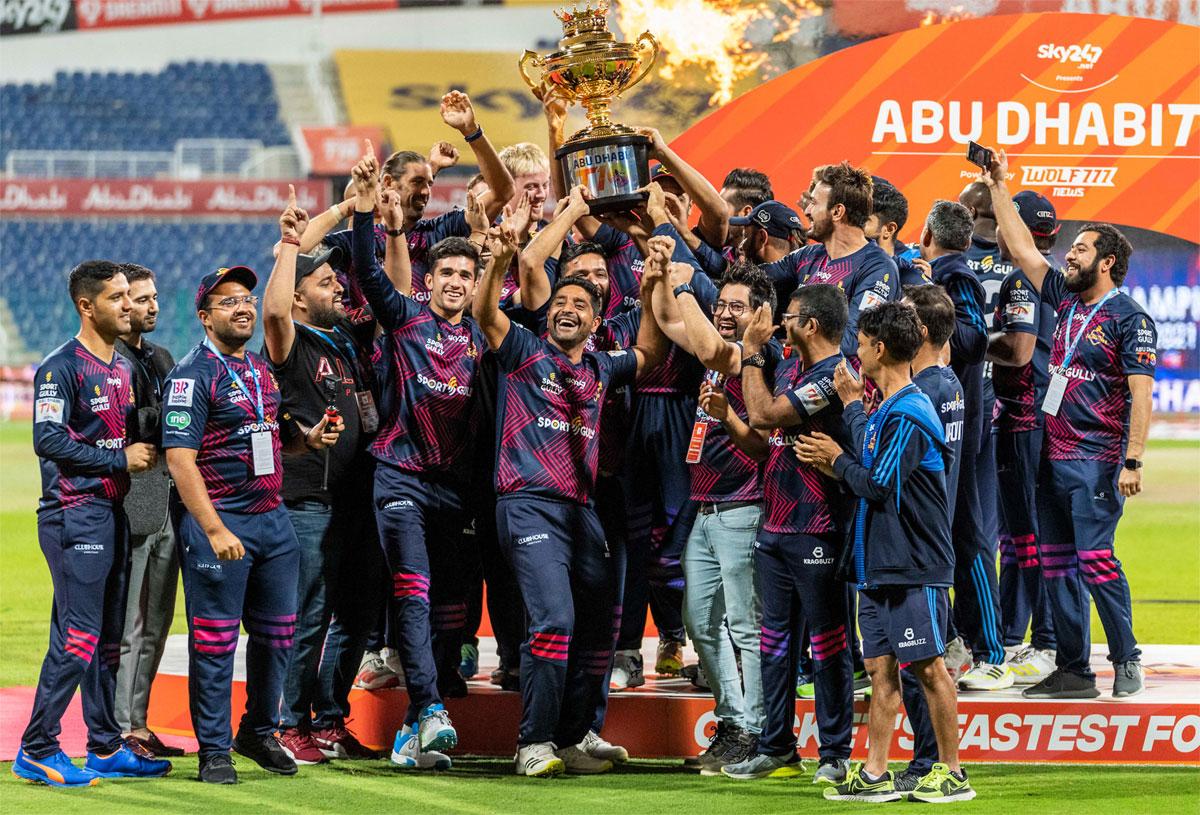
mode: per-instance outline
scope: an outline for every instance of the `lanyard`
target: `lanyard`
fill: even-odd
[[[1069,366],[1078,343],[1085,333],[1092,320],[1103,305],[1111,298],[1119,293],[1119,289],[1113,288],[1091,310],[1087,315],[1077,335],[1072,338],[1071,334],[1076,308],[1081,301],[1077,299],[1072,305],[1066,321],[1064,331],[1065,351],[1061,365],[1064,369]]]
[[[349,345],[349,349],[335,341],[328,333],[298,322],[294,322],[295,326],[306,330],[331,346],[334,352],[343,362],[347,363],[357,376],[356,387],[366,387],[367,380],[362,369],[356,344],[353,339],[346,337],[340,327],[336,326],[331,331],[340,339],[345,339]]]
[[[236,374],[223,355],[213,344],[207,336],[204,341],[204,345],[221,361],[225,368],[227,373],[234,383],[245,395],[247,399],[251,399],[251,395],[242,378]],[[251,359],[247,356],[247,363],[251,373],[255,388],[254,400],[258,422],[263,423],[265,419],[260,379]]]

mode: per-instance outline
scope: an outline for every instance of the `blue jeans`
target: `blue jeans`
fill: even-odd
[[[693,642],[715,698],[715,714],[722,721],[737,725],[753,733],[761,733],[764,722],[764,711],[760,659],[761,606],[755,586],[754,551],[762,507],[754,505],[708,514],[698,514],[687,541],[682,558],[685,581],[684,619],[687,632]],[[741,656],[742,674],[740,678],[734,649]]]

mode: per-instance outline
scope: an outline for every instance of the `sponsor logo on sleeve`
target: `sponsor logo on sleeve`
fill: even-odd
[[[57,423],[61,424],[63,420],[65,403],[63,399],[57,398],[44,397],[36,400],[35,405],[35,423],[48,422]]]
[[[829,404],[828,399],[823,390],[819,387],[817,383],[807,383],[798,388],[795,393],[804,409],[809,415],[813,415]]]
[[[883,304],[887,300],[874,290],[869,290],[863,294],[859,306],[860,311],[866,310]]]
[[[171,411],[166,414],[164,424],[173,431],[181,433],[187,429],[191,423],[191,418],[188,413],[181,411]]]
[[[1006,308],[1006,317],[1009,323],[1014,324],[1025,324],[1030,325],[1034,324],[1036,308],[1035,304],[1031,302],[1010,302]]]
[[[177,379],[171,381],[167,402],[168,406],[175,407],[191,407],[193,404],[193,396],[195,383],[195,379]]]

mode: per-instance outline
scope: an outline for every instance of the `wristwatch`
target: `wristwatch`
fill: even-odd
[[[742,366],[746,368],[746,366],[764,369],[766,360],[764,354],[761,352],[757,352],[742,359]]]
[[[690,282],[686,283],[683,283],[673,289],[674,297],[678,297],[682,294],[690,294],[695,296],[694,290]]]
[[[403,229],[397,229],[385,228],[386,234],[391,237],[402,237],[404,233]]]
[[[1143,463],[1141,460],[1134,458],[1126,458],[1124,461],[1124,469],[1131,470],[1137,470],[1143,467]]]

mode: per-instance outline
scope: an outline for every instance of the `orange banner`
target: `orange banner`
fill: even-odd
[[[1200,234],[1200,53],[1197,27],[1161,21],[1104,15],[1048,13],[970,19],[916,29],[851,47],[796,69],[740,97],[689,129],[672,145],[710,178],[719,179],[734,165],[751,166],[770,174],[777,198],[794,202],[810,183],[813,166],[845,159],[891,181],[907,195],[913,211],[905,237],[913,236],[929,204],[937,198],[954,198],[975,173],[964,157],[969,139],[1008,150],[1013,170],[1012,188],[1037,190],[1052,199],[1062,220],[1101,220],[1149,229],[1195,242]]]

